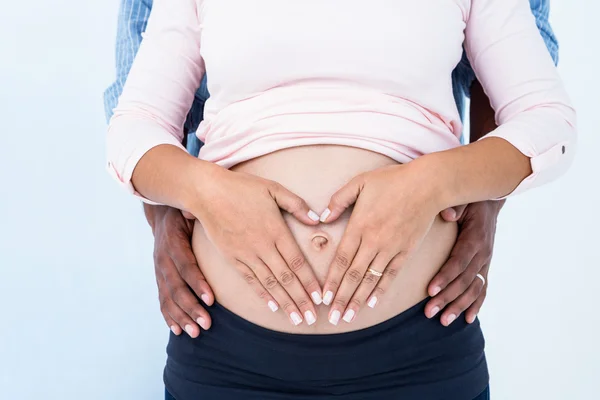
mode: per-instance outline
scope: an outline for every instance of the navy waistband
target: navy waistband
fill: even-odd
[[[359,399],[378,398],[370,395],[400,396],[404,399],[444,399],[472,399],[487,386],[488,376],[484,353],[484,341],[478,321],[469,325],[461,318],[448,327],[443,327],[437,319],[428,320],[424,314],[425,300],[395,317],[372,327],[347,333],[327,335],[305,335],[276,332],[256,325],[234,314],[218,304],[209,309],[213,322],[212,328],[196,339],[171,335],[165,372],[165,384],[178,400],[201,398],[226,398],[228,392],[235,391],[237,398],[286,399],[321,398],[344,395],[349,399],[360,395]],[[459,397],[447,397],[449,392]]]

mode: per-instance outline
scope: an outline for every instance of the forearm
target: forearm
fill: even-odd
[[[532,173],[530,159],[524,155],[506,140],[499,138],[491,137],[447,151],[429,154],[418,159],[414,162],[414,167],[420,169],[419,173],[432,182],[432,187],[436,188],[436,199],[439,203],[440,210],[454,206],[503,197],[509,194],[518,186],[520,182]]]
[[[132,181],[136,191],[144,197],[153,201],[159,203],[183,210],[190,210],[192,204],[196,202],[201,191],[195,177],[204,176],[210,173],[211,168],[216,168],[213,164],[195,158],[180,148],[169,145],[159,145],[147,152],[138,162],[133,172]]]

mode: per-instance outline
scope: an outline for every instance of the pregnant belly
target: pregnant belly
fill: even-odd
[[[193,249],[203,273],[214,291],[217,301],[231,311],[251,322],[276,331],[311,334],[338,333],[360,329],[375,325],[399,314],[427,297],[427,285],[446,260],[456,239],[457,227],[455,223],[446,223],[438,216],[418,252],[401,270],[388,291],[374,309],[366,308],[362,309],[351,324],[341,321],[337,327],[327,321],[329,307],[324,305],[317,306],[317,322],[309,327],[305,322],[295,328],[281,310],[273,313],[247,284],[235,267],[227,263],[208,239],[201,225],[197,221],[193,235]],[[307,146],[282,150],[236,165],[232,170],[248,173],[278,182],[304,199],[312,209],[319,213],[326,208],[331,196],[341,187],[358,174],[397,163],[388,157],[362,149],[340,146]],[[350,209],[335,223],[306,226],[284,212],[284,218],[308,262],[314,270],[322,286],[349,219]]]

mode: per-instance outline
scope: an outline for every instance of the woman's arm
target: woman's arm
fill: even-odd
[[[467,147],[423,157],[435,170],[438,163],[444,163],[446,173],[443,177],[453,186],[447,194],[449,202],[458,204],[506,196],[510,193],[518,193],[554,179],[565,171],[571,163],[575,148],[575,113],[537,27],[527,2],[522,0],[506,0],[500,1],[472,0],[467,23],[465,49],[477,76],[495,111],[495,118],[498,128]]]

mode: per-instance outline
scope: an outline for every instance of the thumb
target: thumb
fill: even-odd
[[[457,206],[443,210],[440,214],[445,221],[450,222],[456,222],[462,217],[467,206],[465,205],[459,205],[461,206]]]
[[[328,208],[321,214],[320,219],[321,222],[328,223],[333,222],[341,216],[345,210],[356,202],[363,186],[363,181],[361,176],[353,179],[343,187],[336,192],[331,198]]]
[[[293,215],[296,219],[305,224],[310,225],[315,225],[319,223],[319,217],[317,213],[310,209],[304,200],[300,197],[291,192],[281,185],[277,184],[270,191],[273,198],[280,208]]]

